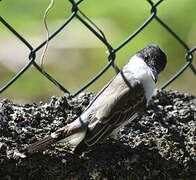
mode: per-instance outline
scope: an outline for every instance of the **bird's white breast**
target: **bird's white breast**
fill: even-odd
[[[155,84],[155,83],[152,77],[154,77],[153,76],[152,72],[150,68],[143,60],[143,59],[135,55],[136,56],[133,56],[126,66],[125,69],[125,71],[131,72],[131,76],[133,76],[140,81],[143,85],[145,91],[145,95],[148,103],[152,96],[154,90]],[[125,74],[129,76],[129,73],[127,73]]]

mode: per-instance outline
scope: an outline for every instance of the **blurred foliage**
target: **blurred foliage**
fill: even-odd
[[[44,69],[73,93],[94,76],[107,62],[106,48],[101,44],[97,38],[75,18],[68,26],[49,43],[49,47],[44,62]],[[116,47],[139,27],[150,16],[150,4],[145,0],[134,1],[126,0],[121,1],[117,0],[101,0],[97,1],[93,0],[84,0],[80,5],[80,9],[102,29],[108,40],[114,48]],[[116,63],[121,67],[125,64],[128,59],[137,51],[141,49],[150,42],[157,43],[165,51],[168,56],[168,62],[166,70],[160,75],[158,87],[175,73],[185,63],[185,49],[159,24],[154,19],[146,28],[127,45],[117,52]],[[22,35],[35,47],[41,43],[45,38],[46,34],[42,20],[44,12],[51,1],[40,1],[36,0],[32,1],[19,0],[15,1],[7,0],[0,1],[0,15]],[[172,1],[165,1],[157,7],[157,16],[161,19],[183,39],[190,47],[196,45],[196,24],[195,20],[196,16],[195,10],[196,4],[194,0],[184,0],[180,1],[174,0]],[[6,97],[15,101],[28,102],[44,100],[48,100],[53,95],[64,95],[58,89],[38,72],[34,68],[30,68],[20,79],[0,95],[1,99]],[[10,70],[4,63],[9,61],[4,54],[3,50],[15,60],[16,56],[24,58],[22,62],[28,61],[28,52],[25,46],[20,47],[25,51],[17,49],[21,42],[13,35],[0,23],[0,84],[1,88],[22,66],[20,61],[20,67],[15,68],[17,71]],[[56,28],[62,24],[71,13],[71,7],[68,1],[57,0],[54,4],[47,17],[50,32],[54,32]],[[168,89],[176,89],[182,92],[189,92],[196,95],[196,84],[194,75],[189,68],[183,75],[168,87]],[[115,74],[111,67],[103,76],[85,91],[92,91],[96,94]],[[41,50],[37,56],[36,62],[39,62]],[[196,58],[192,64],[196,65]],[[10,45],[15,42],[13,47]]]

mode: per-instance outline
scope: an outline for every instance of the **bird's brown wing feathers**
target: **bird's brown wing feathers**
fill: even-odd
[[[144,94],[144,90],[142,84],[138,80],[134,79],[128,82],[126,80],[120,72],[103,90],[95,99],[97,99],[87,109],[91,114],[89,115],[90,119],[86,118],[82,119],[83,116],[80,117],[72,123],[60,129],[53,134],[29,146],[25,150],[26,153],[32,153],[36,151],[45,149],[48,146],[80,131],[85,131],[86,136],[85,136],[84,140],[88,146],[90,146],[105,139],[110,135],[112,131],[125,121],[132,117],[136,118],[135,114],[139,115],[144,109],[146,100]],[[88,114],[88,112],[85,113]]]
[[[88,130],[86,136],[84,140],[88,146],[90,146],[105,139],[110,135],[112,131],[118,127],[124,122],[132,118],[136,118],[141,115],[146,105],[146,100],[143,86],[142,86],[141,82],[133,78],[128,85],[120,73],[114,80],[107,88],[104,93],[99,96],[108,95],[104,97],[98,97],[103,100],[102,107],[99,107],[99,110],[92,118],[88,126]],[[99,101],[99,99],[96,100]]]

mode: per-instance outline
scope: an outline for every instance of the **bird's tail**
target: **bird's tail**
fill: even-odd
[[[58,141],[57,140],[57,139],[54,138],[50,136],[47,137],[34,143],[30,145],[24,149],[25,153],[33,153],[37,151],[43,150],[49,146],[50,145]]]
[[[30,154],[34,153],[34,152],[43,150],[47,148],[49,146],[57,142],[69,142],[71,145],[76,147],[84,138],[86,134],[87,128],[81,120],[79,117],[78,119],[62,128],[53,133],[49,136],[30,145],[24,149],[20,151],[21,153]]]

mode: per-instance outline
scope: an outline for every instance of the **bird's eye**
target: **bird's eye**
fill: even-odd
[[[145,60],[149,60],[150,56],[149,55],[145,55]]]

